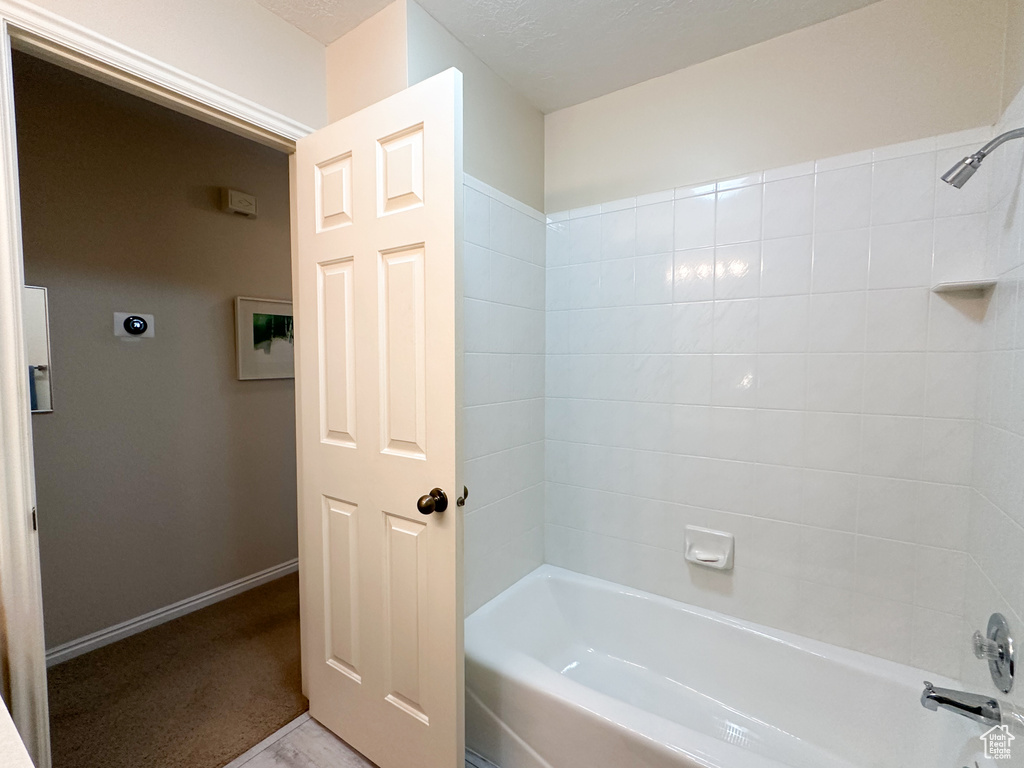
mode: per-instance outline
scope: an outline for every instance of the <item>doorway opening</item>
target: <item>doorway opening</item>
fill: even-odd
[[[42,366],[49,407],[32,415],[53,757],[57,768],[154,764],[217,768],[305,712],[299,660],[294,386],[291,378],[239,379],[235,297],[291,300],[288,155],[23,53],[13,53],[25,283],[45,288],[50,360]],[[228,188],[256,198],[255,216],[234,214],[223,202]],[[144,319],[145,332],[133,336],[115,313]],[[276,337],[262,347],[289,343]]]

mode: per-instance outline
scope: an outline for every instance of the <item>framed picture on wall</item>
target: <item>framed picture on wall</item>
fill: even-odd
[[[290,301],[238,296],[235,301],[237,376],[239,380],[294,378],[294,330],[292,305]]]

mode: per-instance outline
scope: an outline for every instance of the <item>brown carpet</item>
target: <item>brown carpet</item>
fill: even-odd
[[[291,575],[53,667],[49,672],[49,697],[54,768],[220,768],[305,711],[309,706],[300,689],[298,575]]]

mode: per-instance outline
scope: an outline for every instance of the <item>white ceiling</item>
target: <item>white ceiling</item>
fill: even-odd
[[[334,41],[388,5],[395,0],[255,0],[261,5],[325,45]]]
[[[545,113],[556,110],[722,55],[868,5],[878,0],[418,0],[419,4],[503,78]],[[331,42],[388,4],[389,0],[256,0],[323,43]]]

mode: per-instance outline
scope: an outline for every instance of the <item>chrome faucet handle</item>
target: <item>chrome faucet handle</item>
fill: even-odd
[[[987,637],[980,632],[976,630],[973,635],[972,641],[974,654],[978,659],[997,660],[1002,660],[1005,654],[1005,650],[1002,645],[995,640]]]

